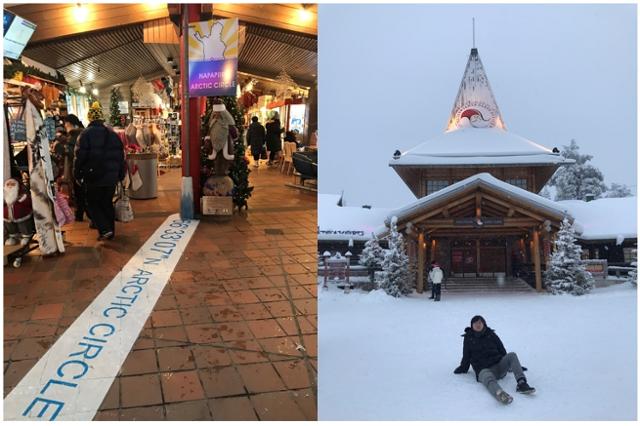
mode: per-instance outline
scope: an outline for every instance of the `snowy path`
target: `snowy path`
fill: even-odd
[[[368,294],[356,292],[346,295],[335,289],[319,291],[320,342],[319,420],[635,420],[637,399],[637,349],[636,290],[629,283],[596,290],[589,295],[579,297],[530,294],[496,295],[445,295],[439,304],[427,299],[425,295],[396,300],[379,291]],[[507,350],[517,352],[522,363],[530,369],[527,373],[530,384],[538,389],[536,395],[528,396],[515,393],[515,381],[511,373],[499,383],[515,397],[512,405],[502,407],[476,380],[471,368],[467,375],[455,375],[451,372],[459,364],[462,353],[462,332],[474,314],[482,314],[502,339]]]

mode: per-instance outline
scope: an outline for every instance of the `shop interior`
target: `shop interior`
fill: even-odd
[[[52,192],[70,196],[72,182],[64,182],[64,162],[56,163],[56,148],[66,115],[75,114],[86,127],[89,108],[97,101],[102,108],[106,124],[115,130],[125,147],[129,172],[126,191],[132,200],[145,200],[157,197],[159,178],[180,179],[180,170],[184,167],[181,146],[181,77],[179,28],[168,4],[65,4],[53,5],[19,4],[5,9],[11,18],[34,28],[22,35],[24,44],[4,56],[5,141],[4,182],[11,177],[27,182],[31,159],[24,116],[24,89],[28,88],[42,95],[42,114],[48,126],[49,153],[52,157]],[[255,115],[263,125],[278,111],[284,132],[294,143],[284,141],[274,168],[287,178],[283,185],[315,192],[317,171],[317,65],[316,6],[273,5],[202,5],[201,20],[229,18],[239,18],[237,91],[233,101],[238,105],[242,122],[235,124],[242,130],[247,128]],[[198,112],[205,121],[212,98],[198,98],[201,106]],[[260,179],[260,173],[255,173],[252,179]],[[202,187],[207,179],[200,179]]]

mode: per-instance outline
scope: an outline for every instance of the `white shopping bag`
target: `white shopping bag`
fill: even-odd
[[[139,171],[136,171],[135,173],[131,175],[131,186],[132,190],[137,191],[143,184]]]

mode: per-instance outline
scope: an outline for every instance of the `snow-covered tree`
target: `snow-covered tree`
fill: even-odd
[[[551,196],[549,188],[546,186],[544,186],[540,192],[539,195],[550,200],[552,199]]]
[[[631,190],[628,186],[624,184],[612,183],[608,190],[604,195],[605,198],[621,198],[630,197],[633,195]]]
[[[556,201],[563,200],[586,200],[587,195],[592,195],[598,199],[606,190],[603,174],[598,168],[589,163],[593,156],[579,153],[579,147],[575,140],[571,140],[570,146],[563,146],[562,154],[565,158],[574,159],[574,164],[565,165],[558,169],[548,183],[556,187]]]
[[[369,269],[371,281],[373,282],[374,273],[376,269],[381,269],[384,259],[384,251],[380,245],[378,240],[374,234],[372,234],[372,238],[366,242],[363,250],[360,255],[359,259],[359,263]]]
[[[554,294],[569,293],[575,295],[581,295],[590,292],[594,286],[594,280],[591,274],[585,268],[581,260],[582,248],[576,243],[575,230],[573,226],[565,216],[558,233],[554,250],[551,256],[550,265],[549,269],[545,272],[544,276],[547,289]]]
[[[409,258],[406,252],[405,242],[403,236],[397,231],[397,219],[395,216],[391,219],[390,230],[390,234],[388,238],[388,249],[385,254],[382,266],[383,272],[383,277],[380,286],[386,293],[394,297],[398,297],[412,293],[412,282],[410,279],[410,266]]]

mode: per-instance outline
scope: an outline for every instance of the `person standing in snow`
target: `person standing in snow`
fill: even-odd
[[[440,301],[441,291],[441,285],[444,275],[443,271],[438,264],[434,261],[432,264],[432,268],[430,274],[429,272],[429,277],[431,281],[432,285],[432,298],[434,298],[434,301]]]
[[[454,374],[466,374],[471,364],[476,375],[476,380],[482,382],[491,394],[499,401],[504,404],[510,404],[514,399],[501,388],[497,381],[505,376],[509,372],[513,372],[517,382],[516,392],[527,394],[535,393],[535,388],[529,386],[523,371],[527,369],[522,367],[515,352],[507,353],[500,339],[492,328],[487,327],[485,319],[481,315],[476,315],[471,320],[471,327],[465,328],[463,348],[463,355],[460,365],[454,370]]]

